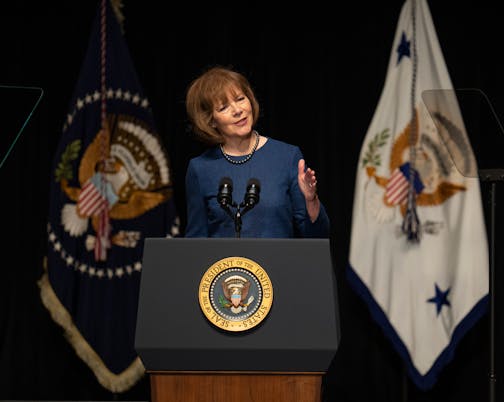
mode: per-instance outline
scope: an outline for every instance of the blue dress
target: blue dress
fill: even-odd
[[[303,158],[299,147],[268,137],[267,142],[253,154],[252,158],[243,164],[232,164],[224,158],[219,147],[212,147],[189,161],[185,179],[187,208],[187,222],[185,237],[236,237],[237,233],[234,216],[235,208],[231,208],[233,216],[229,215],[220,205],[217,200],[220,182],[224,176],[232,180],[233,187],[232,198],[237,205],[243,202],[249,180],[256,179],[260,184],[259,202],[241,217],[242,224],[240,232],[240,237],[259,238],[291,238],[295,237],[318,238],[329,238],[329,219],[322,202],[320,206],[320,214],[312,224],[306,209],[306,202],[298,184],[298,161]],[[235,160],[244,159],[236,156]]]

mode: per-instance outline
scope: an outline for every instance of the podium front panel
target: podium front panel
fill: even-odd
[[[135,340],[135,348],[148,371],[264,371],[287,372],[326,372],[338,348],[340,337],[339,316],[335,278],[328,239],[171,238],[147,238],[145,242]],[[228,332],[212,324],[202,312],[198,297],[200,282],[208,268],[221,259],[238,256],[256,261],[267,272],[273,288],[273,299],[270,311],[262,322],[250,330],[239,332]]]

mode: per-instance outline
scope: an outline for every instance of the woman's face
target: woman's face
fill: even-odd
[[[249,135],[252,130],[253,117],[252,110],[252,106],[248,97],[240,90],[234,89],[227,92],[225,102],[219,101],[215,103],[213,113],[213,125],[225,138],[238,137],[243,137]]]

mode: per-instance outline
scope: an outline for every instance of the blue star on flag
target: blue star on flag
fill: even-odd
[[[434,303],[436,304],[437,315],[439,315],[443,305],[450,306],[452,306],[451,305],[447,298],[450,291],[450,287],[445,291],[440,290],[440,289],[436,283],[435,285],[435,291],[436,295],[433,297],[427,300],[427,302]]]
[[[401,35],[401,39],[399,44],[397,48],[398,57],[397,64],[399,64],[403,56],[410,57],[410,47],[411,41],[407,40],[405,32],[403,31]]]

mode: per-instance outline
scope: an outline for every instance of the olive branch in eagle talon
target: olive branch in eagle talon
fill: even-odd
[[[222,308],[230,308],[232,304],[221,294],[220,294],[218,299],[219,303]]]
[[[81,140],[75,140],[69,144],[61,154],[61,160],[55,170],[55,180],[59,183],[63,178],[69,181],[73,179],[73,172],[71,162],[77,159],[81,148]]]
[[[367,150],[363,158],[362,162],[363,166],[371,165],[372,166],[381,166],[381,157],[378,152],[379,148],[383,147],[386,144],[387,140],[390,136],[390,132],[388,128],[387,128],[382,131],[376,134],[373,139],[369,142]]]

